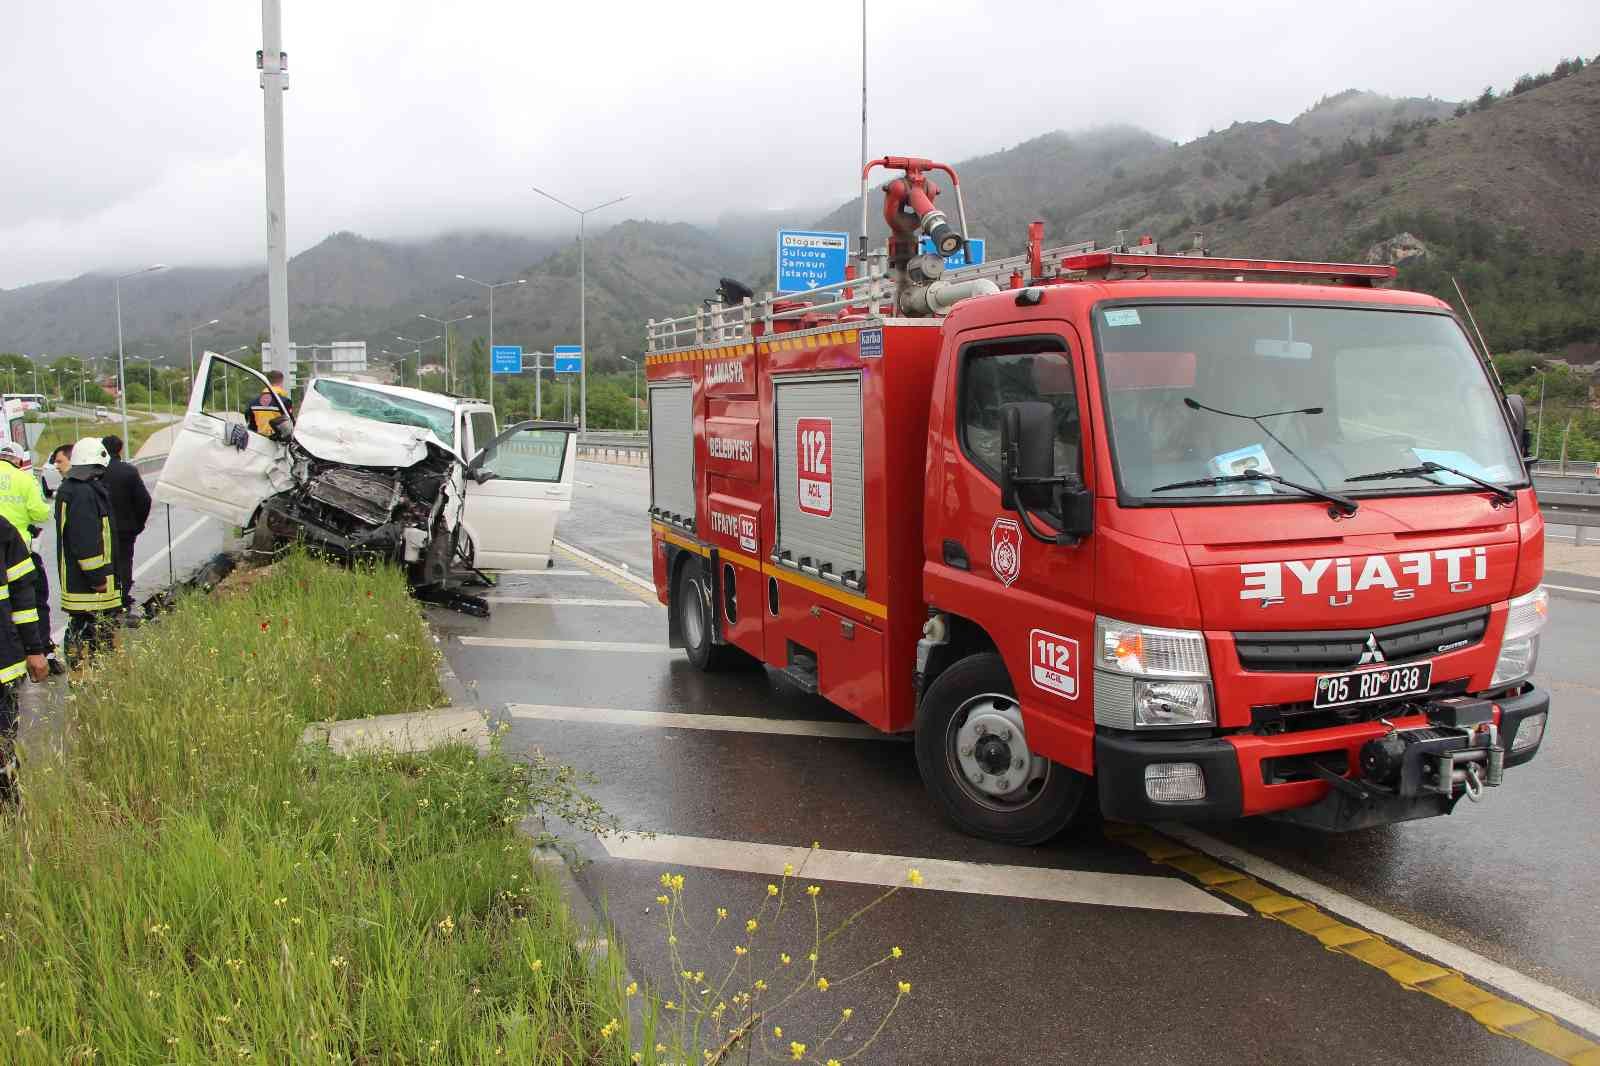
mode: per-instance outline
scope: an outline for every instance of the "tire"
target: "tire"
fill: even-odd
[[[1084,802],[1090,778],[1027,751],[1014,688],[999,654],[982,652],[960,660],[941,673],[927,690],[919,708],[915,736],[917,762],[925,787],[946,818],[971,835],[1016,845],[1035,845],[1050,840],[1068,827]],[[973,781],[973,774],[983,777],[981,785]]]
[[[713,608],[710,583],[704,562],[697,557],[690,557],[680,568],[673,590],[672,609],[676,612],[687,658],[701,672],[721,672],[737,665],[743,657],[737,648],[715,643],[713,637]]]

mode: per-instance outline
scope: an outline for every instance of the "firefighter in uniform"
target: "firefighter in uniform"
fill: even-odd
[[[58,569],[62,607],[70,617],[65,639],[68,664],[75,667],[101,648],[114,632],[116,614],[122,609],[122,593],[115,575],[116,539],[109,496],[101,480],[110,457],[100,438],[86,437],[73,446],[70,467],[55,495]]]
[[[267,375],[269,386],[258,395],[245,411],[247,426],[256,433],[270,437],[274,435],[274,424],[286,414],[292,418],[293,414],[292,400],[283,386],[284,377],[281,371],[272,370]]]
[[[0,516],[9,522],[29,547],[29,557],[33,567],[30,579],[34,584],[34,600],[37,612],[37,620],[44,638],[48,666],[52,674],[64,673],[64,669],[56,658],[54,645],[51,640],[50,595],[46,567],[32,544],[40,530],[50,519],[51,511],[39,479],[31,471],[31,456],[26,448],[12,440],[0,445]],[[9,580],[25,580],[18,575],[8,575]]]
[[[0,522],[0,565],[4,566],[5,581],[0,584],[0,804],[13,805],[17,798],[17,760],[15,744],[20,720],[18,690],[24,674],[36,682],[43,681],[49,674],[44,652],[47,636],[41,632],[33,576],[35,566],[26,543],[9,522]]]

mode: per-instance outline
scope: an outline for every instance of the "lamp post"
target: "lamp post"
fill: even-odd
[[[441,326],[444,331],[444,341],[446,381],[446,392],[453,392],[455,387],[454,372],[454,365],[451,357],[450,328],[453,324],[471,319],[473,315],[469,314],[449,319],[442,319],[419,313],[418,317],[432,322]]]
[[[143,268],[114,277],[118,355],[118,372],[119,402],[125,441],[129,436],[128,420],[126,404],[126,385],[124,371],[123,331],[120,296],[120,281],[142,274],[165,269],[165,264],[154,264]]]
[[[412,339],[397,335],[395,339],[403,343],[415,346],[415,354],[418,362],[416,387],[421,388],[421,357],[422,345],[442,339],[438,334],[434,338],[420,339]]]
[[[199,330],[219,323],[219,318],[208,321],[185,329],[188,335],[190,376],[192,381],[195,373],[194,334]]]
[[[632,194],[627,194],[585,209],[578,208],[555,196],[536,187],[532,187],[533,191],[578,215],[580,224],[579,237],[580,259],[580,349],[583,359],[580,376],[579,419],[580,433],[587,431],[587,415],[586,388],[589,353],[586,341],[586,274],[585,225],[587,215],[626,200]]]
[[[1542,424],[1545,395],[1546,373],[1540,370],[1540,395],[1538,416],[1536,425],[1535,456],[1536,461],[1541,457],[1542,431]]]
[[[635,367],[635,387],[633,395],[634,421],[634,430],[636,434],[639,429],[639,378],[640,364],[634,359],[619,353],[619,357]]]
[[[488,401],[492,409],[494,404],[493,361],[494,335],[494,292],[497,288],[525,284],[526,278],[491,284],[457,273],[456,278],[485,288],[488,292],[488,312],[489,316],[488,331],[489,359],[490,357],[489,374]]]

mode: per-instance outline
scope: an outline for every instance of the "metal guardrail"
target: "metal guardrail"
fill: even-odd
[[[580,442],[577,447],[578,458],[624,465],[644,466],[648,465],[650,449],[647,444],[634,444],[630,443],[616,444]]]
[[[1541,511],[1547,524],[1570,525],[1575,528],[1575,546],[1585,545],[1585,531],[1589,528],[1600,528],[1600,493],[1590,492],[1544,491],[1537,491]]]

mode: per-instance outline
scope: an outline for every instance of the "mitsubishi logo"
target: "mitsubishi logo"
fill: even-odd
[[[1382,663],[1386,662],[1385,656],[1378,643],[1375,634],[1370,633],[1365,643],[1365,648],[1357,664],[1364,665],[1374,663]]]

